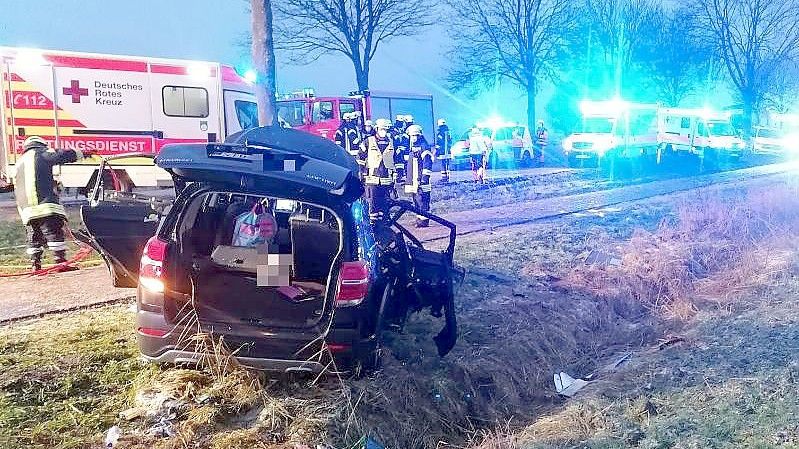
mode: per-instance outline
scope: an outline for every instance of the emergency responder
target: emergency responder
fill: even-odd
[[[18,210],[27,233],[27,253],[30,257],[31,266],[34,271],[41,270],[41,261],[45,246],[54,253],[55,262],[60,264],[67,262],[66,255],[67,245],[65,233],[66,215],[65,209],[60,203],[53,171],[54,166],[78,161],[91,153],[78,150],[50,150],[46,141],[38,136],[31,136],[23,142],[24,154],[17,160],[13,180]],[[71,271],[78,268],[63,266],[59,271]]]
[[[362,132],[363,139],[365,139],[369,137],[374,136],[376,132],[372,120],[366,120],[363,127]]]
[[[392,129],[391,130],[395,152],[395,168],[397,183],[401,185],[405,183],[405,165],[407,158],[405,157],[408,151],[408,145],[407,143],[408,137],[406,133],[405,119],[405,115],[397,115]]]
[[[392,123],[387,119],[378,119],[376,123],[376,131],[375,135],[367,137],[363,146],[366,150],[366,172],[364,178],[364,182],[366,189],[366,196],[369,207],[369,216],[372,223],[382,220],[387,209],[393,186],[395,172],[394,167],[394,149],[392,136],[388,133]]]
[[[485,169],[488,150],[488,146],[485,137],[480,129],[476,126],[470,131],[469,138],[469,152],[471,163],[471,167],[474,179],[478,184],[485,184]]]
[[[439,119],[435,138],[436,158],[441,161],[441,179],[443,183],[448,183],[450,174],[449,170],[451,158],[451,154],[452,138],[447,124],[444,119]]]
[[[350,119],[349,113],[344,113],[341,118],[340,124],[335,133],[334,138],[335,143],[344,149],[349,153],[349,140],[347,139]]]
[[[536,131],[536,136],[534,148],[534,156],[533,154],[534,163],[541,165],[543,165],[544,161],[544,153],[548,144],[548,131],[544,124],[544,120],[539,120],[538,125]]]
[[[422,128],[418,125],[412,125],[407,128],[409,151],[409,157],[406,170],[407,176],[407,181],[405,187],[405,192],[413,196],[414,204],[418,209],[424,212],[429,212],[432,187],[431,181],[433,158],[432,152],[425,138],[422,134]],[[416,227],[429,227],[429,219],[421,215],[417,215]]]

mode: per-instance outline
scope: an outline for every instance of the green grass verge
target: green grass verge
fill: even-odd
[[[158,369],[139,361],[133,326],[134,317],[126,304],[84,311],[43,319],[13,324],[0,328],[0,447],[51,448],[61,449],[91,447],[101,443],[103,433],[116,422],[118,413],[130,403],[134,382],[150,379]]]
[[[18,217],[14,216],[12,219],[4,220],[0,220],[0,274],[4,274],[19,271],[30,265],[29,257],[26,253],[26,231],[24,226]],[[82,225],[78,209],[68,209],[68,216],[70,227],[74,229]],[[80,266],[86,267],[99,265],[103,262],[97,253],[93,252]],[[51,253],[47,251],[44,262],[47,264],[53,262]],[[75,250],[75,245],[71,245],[71,249],[70,253]]]

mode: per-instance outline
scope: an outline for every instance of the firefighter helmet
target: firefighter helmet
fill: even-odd
[[[31,149],[37,147],[48,147],[48,142],[39,136],[29,136],[24,142],[23,146],[25,150]]]
[[[372,120],[367,120],[364,122],[364,126],[374,127],[372,126],[374,125]]]
[[[418,125],[411,125],[407,128],[406,133],[410,136],[414,136],[414,135],[418,136],[418,135],[422,134],[422,128]]]
[[[405,115],[404,117],[404,121],[411,124],[414,123],[414,117],[411,115]]]
[[[537,124],[539,128],[543,128],[544,126],[544,121],[542,120],[538,120]]]
[[[405,121],[405,116],[400,114],[397,114],[395,118],[396,121],[401,122]]]
[[[377,119],[375,123],[375,127],[378,129],[383,129],[387,130],[391,128],[392,125],[389,119]]]
[[[442,118],[443,119],[439,119],[437,123],[438,126],[442,126],[446,125],[446,120]]]

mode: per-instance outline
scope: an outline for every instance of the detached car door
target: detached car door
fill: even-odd
[[[136,287],[138,283],[138,273],[140,260],[143,248],[149,238],[155,235],[163,211],[171,202],[171,196],[167,194],[163,197],[143,195],[119,191],[115,173],[110,163],[117,159],[133,157],[153,157],[139,154],[106,158],[100,166],[100,175],[90,196],[90,203],[81,207],[81,216],[84,227],[76,233],[78,239],[90,245],[101,254],[109,269],[114,287]]]

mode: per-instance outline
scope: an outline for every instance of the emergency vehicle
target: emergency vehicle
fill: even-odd
[[[305,89],[277,100],[277,114],[280,122],[292,128],[306,131],[332,140],[336,131],[340,124],[345,113],[360,112],[363,120],[385,118],[393,121],[396,115],[412,115],[416,124],[420,125],[430,142],[435,132],[432,95],[374,91],[352,92],[349,96],[333,97],[317,97],[312,89]]]
[[[252,84],[237,74],[232,67],[209,62],[0,47],[1,90],[5,105],[0,110],[0,130],[3,136],[0,169],[4,175],[9,173],[22,151],[22,144],[27,136],[38,135],[49,141],[56,148],[91,150],[102,156],[126,153],[155,154],[168,143],[221,142],[227,135],[258,126],[257,107]],[[115,172],[118,179],[129,187],[167,185],[172,182],[168,174],[154,166],[150,157],[133,160]],[[85,188],[93,184],[100,158],[89,158],[78,164],[71,164],[56,169],[58,180],[65,187]]]
[[[752,150],[753,154],[775,156],[780,156],[785,155],[787,150],[792,142],[785,135],[780,129],[758,126],[754,130]]]
[[[600,166],[606,158],[620,158],[631,159],[647,155],[655,155],[657,148],[657,114],[658,106],[653,104],[635,104],[620,100],[611,100],[607,101],[584,101],[579,104],[582,117],[581,130],[566,137],[562,143],[563,149],[570,166],[582,165],[587,160],[596,160]]]
[[[659,148],[665,155],[682,153],[695,155],[701,158],[708,156],[715,158],[719,156],[734,159],[739,158],[743,153],[746,147],[745,143],[733,126],[731,120],[731,112],[717,112],[706,109],[663,108],[658,115],[658,140]]]

